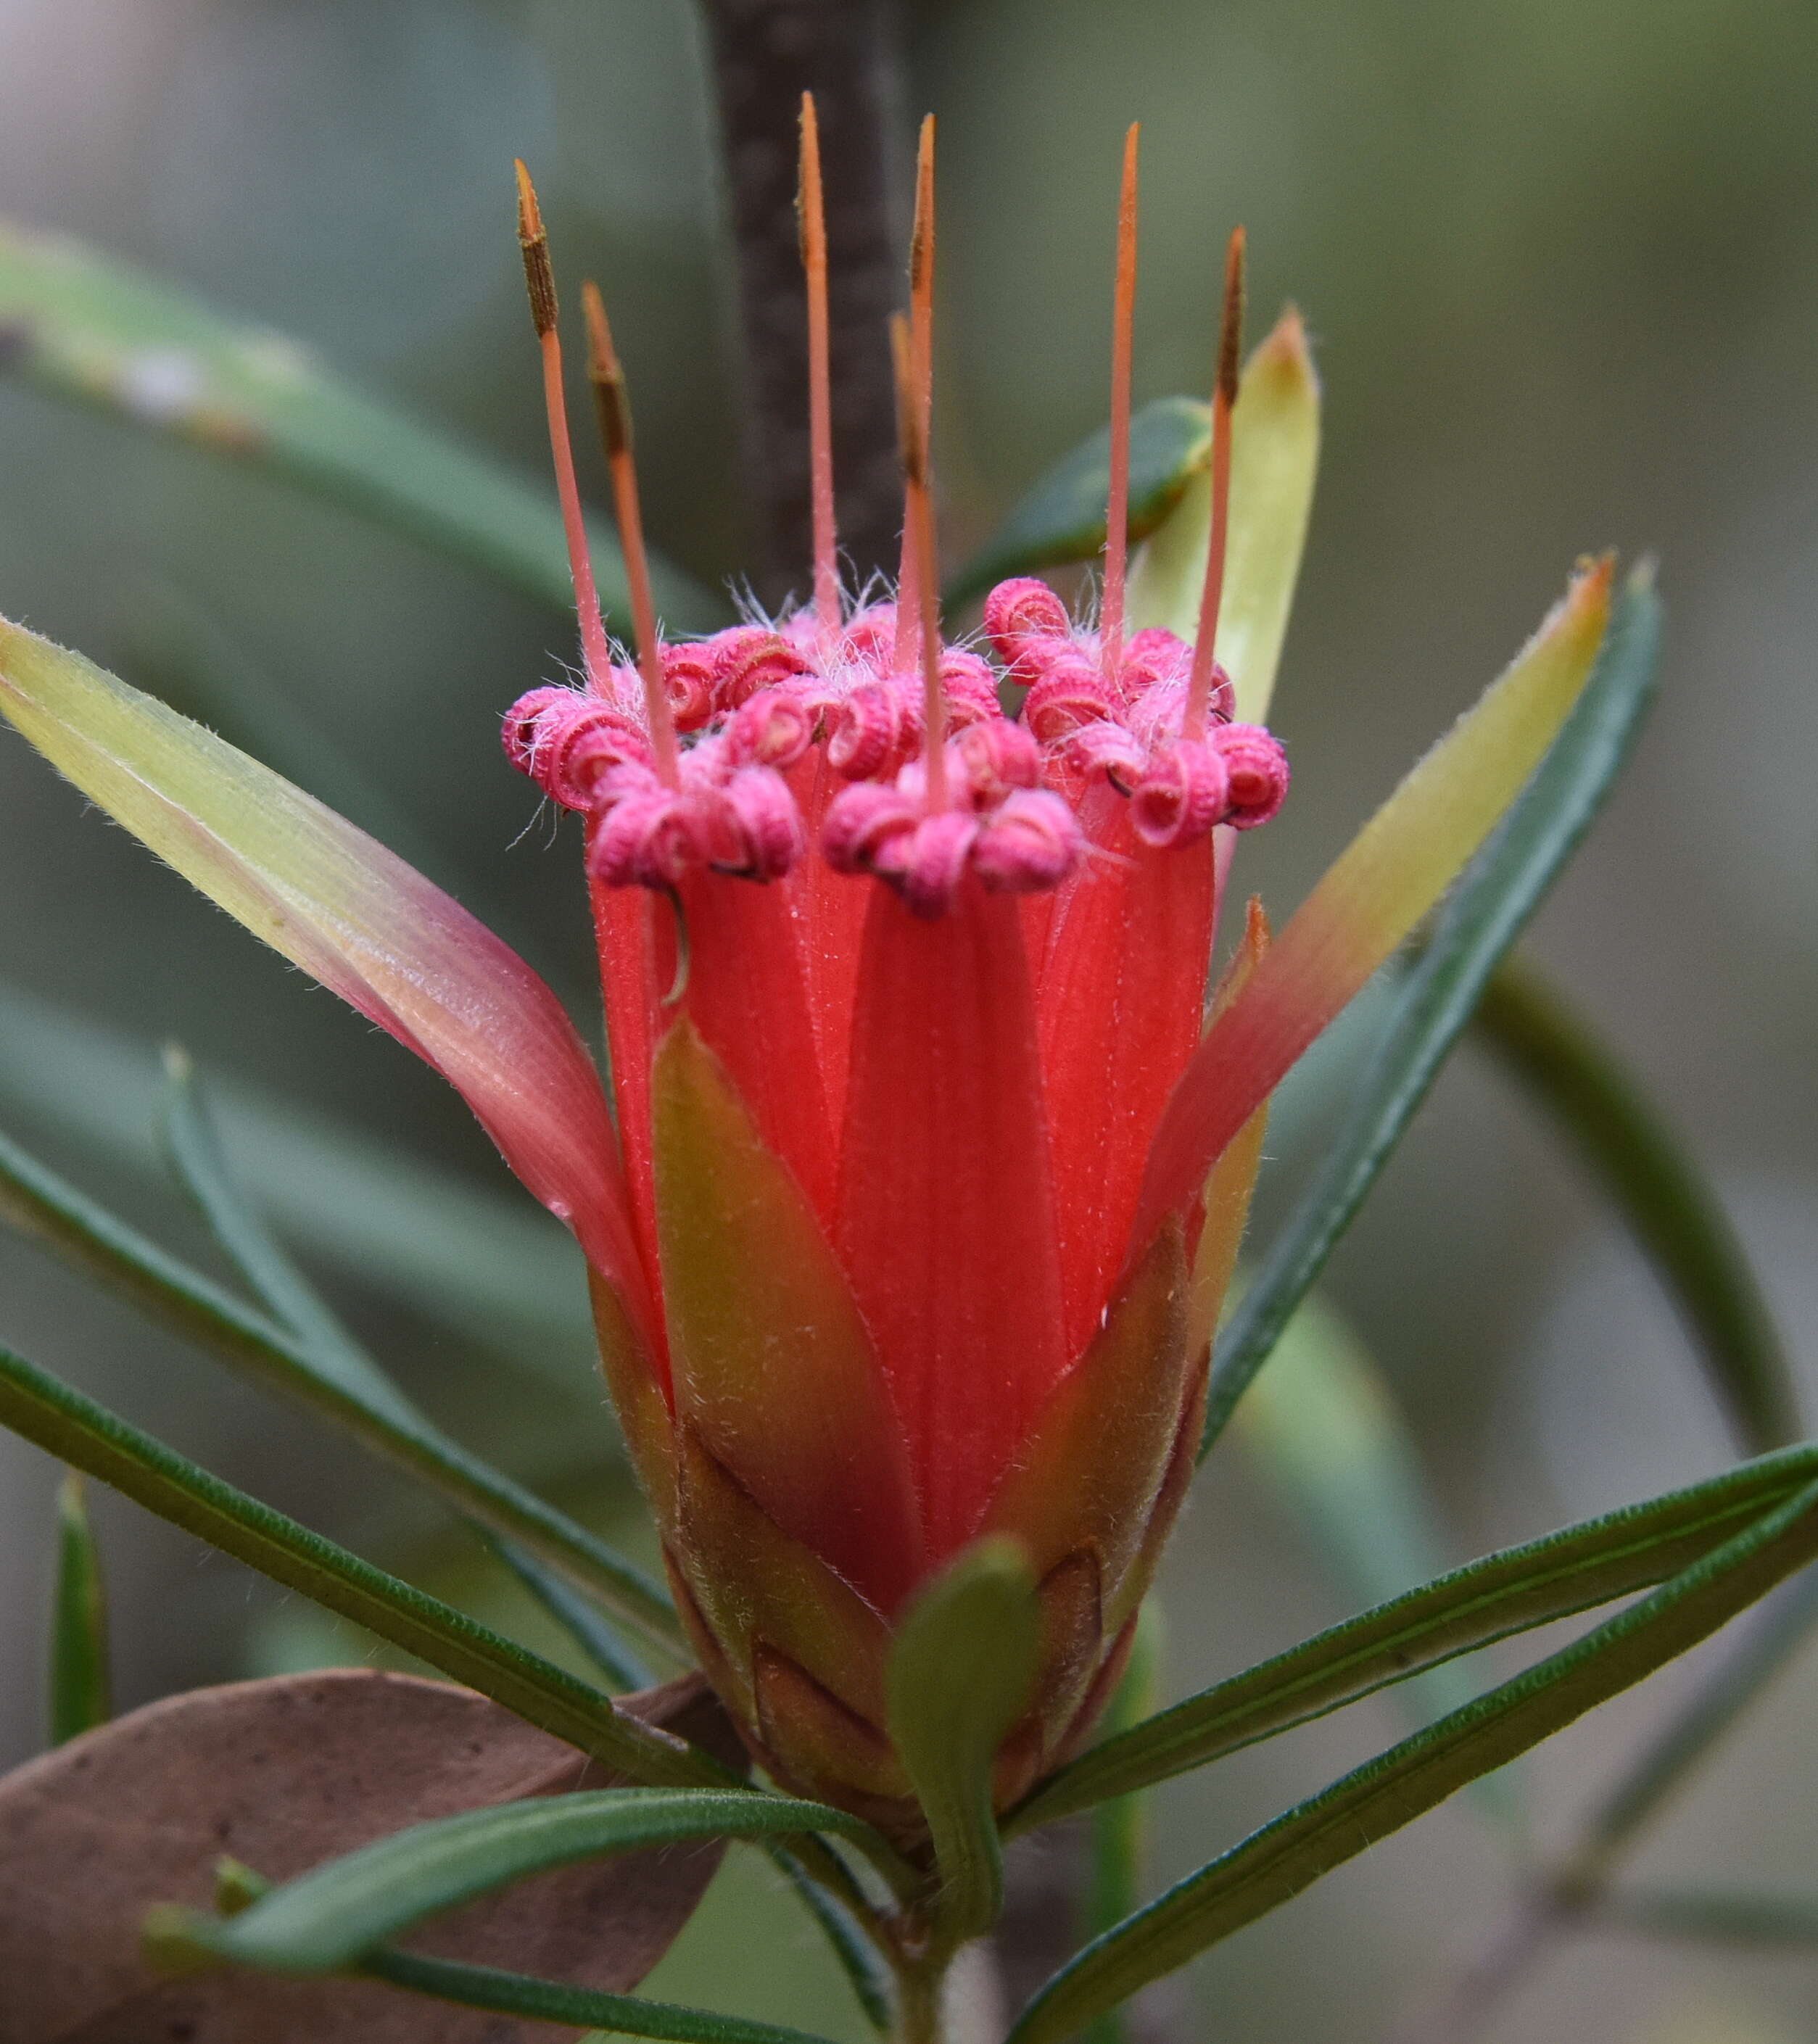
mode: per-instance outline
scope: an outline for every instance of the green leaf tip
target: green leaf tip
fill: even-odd
[[[1013,509],[994,538],[952,579],[942,599],[950,609],[971,601],[1001,579],[1093,558],[1105,546],[1109,472],[1109,428],[1094,432],[1046,471]],[[1148,536],[1178,502],[1192,476],[1207,465],[1211,446],[1210,409],[1202,400],[1174,395],[1155,400],[1133,413],[1130,423],[1130,475],[1128,532],[1132,543]]]
[[[56,1746],[107,1721],[113,1714],[106,1598],[98,1552],[88,1515],[83,1477],[73,1468],[66,1473],[57,1493],[57,1561],[52,1618],[48,1720],[49,1743]]]
[[[1032,1702],[1042,1647],[1042,1616],[1034,1573],[1020,1542],[994,1535],[967,1549],[919,1595],[901,1621],[887,1672],[890,1734],[922,1802],[943,1885],[936,1907],[937,1938],[948,1949],[986,1932],[1001,1911],[1003,1875],[993,1791],[999,1750]]]

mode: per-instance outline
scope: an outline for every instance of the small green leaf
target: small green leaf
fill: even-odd
[[[1040,1990],[1014,2024],[1006,2044],[1059,2044],[1095,2016],[1298,1894],[1325,1874],[1443,1800],[1467,1782],[1515,1758],[1696,1645],[1818,1553],[1818,1483],[1812,1484],[1582,1639],[1346,1776],[1256,1832],[1094,1942]]]
[[[746,1791],[621,1789],[541,1796],[415,1825],[311,1870],[224,1921],[186,1913],[181,1934],[171,1918],[163,1919],[162,1941],[173,1947],[183,1937],[199,1951],[236,1965],[298,1975],[344,1970],[377,1946],[460,1904],[551,1868],[704,1839],[771,1838],[821,1831],[863,1839],[871,1830],[858,1819],[822,1804]]]
[[[942,596],[944,606],[955,610],[973,601],[1000,580],[1096,557],[1105,546],[1109,473],[1109,426],[1090,436],[1045,472],[1016,505],[990,542],[954,576]],[[1147,536],[1177,505],[1193,475],[1206,467],[1210,452],[1210,409],[1205,402],[1182,396],[1157,399],[1134,412],[1130,422],[1129,537],[1133,543]]]
[[[960,1555],[919,1595],[901,1621],[889,1666],[890,1731],[928,1817],[942,1885],[936,1906],[937,1938],[947,1950],[987,1931],[1001,1911],[1003,1873],[994,1796],[994,1769],[1000,1746],[1030,1704],[1042,1644],[1041,1611],[1033,1576],[1019,1543],[1001,1537],[979,1541]]]
[[[641,1726],[601,1694],[552,1664],[227,1485],[69,1386],[0,1348],[0,1423],[202,1539],[482,1693],[635,1781],[672,1786],[725,1785],[725,1770],[698,1750]]]
[[[1538,1540],[1494,1553],[1322,1633],[1096,1746],[1050,1780],[1013,1813],[1004,1828],[1012,1836],[1197,1767],[1467,1652],[1660,1582],[1699,1561],[1750,1521],[1779,1506],[1818,1476],[1818,1444],[1763,1458],[1700,1484],[1566,1527]]]
[[[586,1989],[494,1969],[392,1950],[367,1959],[360,1971],[412,1992],[459,2004],[555,2023],[595,2025],[606,2034],[675,2040],[676,2044],[828,2044],[828,2040],[784,2026]]]
[[[1654,687],[1661,610],[1648,576],[1638,573],[1620,595],[1590,681],[1524,790],[1459,883],[1420,962],[1408,975],[1380,1047],[1357,1084],[1355,1105],[1316,1177],[1277,1237],[1217,1344],[1201,1453],[1210,1448],[1378,1176],[1468,1022],[1489,979],[1582,840],[1626,759]]]
[[[109,1720],[112,1715],[106,1599],[99,1558],[87,1512],[81,1477],[71,1470],[60,1485],[57,1499],[59,1532],[51,1639],[48,1728],[50,1745],[59,1746]]]
[[[652,1643],[678,1659],[685,1654],[672,1608],[659,1588],[597,1537],[424,1421],[377,1407],[348,1385],[325,1375],[295,1338],[125,1226],[0,1135],[0,1219],[32,1236],[233,1366],[312,1406],[374,1451],[429,1484],[462,1513],[519,1543],[541,1560],[582,1585]]]
[[[1805,1431],[1784,1347],[1747,1257],[1712,1188],[1619,1059],[1531,969],[1509,959],[1489,980],[1473,1019],[1478,1038],[1554,1117],[1624,1216],[1694,1336],[1716,1395],[1745,1452],[1758,1454],[1801,1439]]]
[[[566,613],[574,603],[555,497],[363,395],[323,368],[304,347],[281,334],[236,324],[192,298],[75,241],[0,225],[0,363],[42,389],[293,482],[493,574],[528,596]],[[660,559],[653,563],[659,609],[679,625],[717,623],[721,606]],[[617,611],[627,609],[622,556],[603,536],[593,548],[602,600]]]

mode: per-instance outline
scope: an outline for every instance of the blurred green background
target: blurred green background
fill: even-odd
[[[1658,551],[1670,617],[1666,690],[1635,767],[1533,943],[1669,1107],[1725,1189],[1806,1370],[1818,1362],[1818,11],[1795,1],[1330,0],[947,0],[912,12],[909,102],[941,120],[940,463],[951,548],[978,540],[1044,466],[1102,420],[1117,152],[1130,118],[1146,131],[1137,398],[1202,386],[1224,233],[1247,222],[1258,328],[1291,297],[1309,320],[1328,393],[1324,476],[1275,716],[1296,770],[1283,820],[1246,848],[1240,878],[1285,912],[1417,752],[1511,655],[1585,549]],[[668,555],[714,586],[740,571],[736,355],[705,70],[682,0],[0,0],[0,218],[81,236],[306,344],[381,396],[540,480],[542,419],[510,214],[509,157],[536,167],[564,275],[603,279],[635,394],[649,526]],[[180,1037],[217,1087],[236,1155],[329,1292],[425,1402],[477,1443],[605,1521],[628,1510],[609,1420],[587,1374],[578,1268],[439,1081],[203,905],[7,739],[0,750],[0,1124],[177,1248],[210,1254],[155,1161],[158,1043]],[[597,1009],[572,835],[552,832],[497,751],[498,713],[570,650],[559,622],[478,574],[267,481],[0,380],[0,608],[202,714],[405,851],[523,950],[593,1024]],[[1728,1454],[1670,1312],[1554,1142],[1467,1047],[1335,1262],[1328,1289],[1393,1385],[1432,1495],[1440,1558],[1453,1560],[1716,1468]],[[1267,2044],[1385,2037],[1500,1917],[1508,1855],[1473,1804],[1457,1803],[1378,1850],[1204,1961],[1186,2034]],[[436,1513],[323,1432],[227,1380],[10,1236],[0,1236],[0,1335],[278,1504],[444,1589],[499,1594]],[[1643,1949],[1603,1938],[1571,1945],[1485,2034],[1655,2044],[1770,2044],[1818,2034],[1818,1961]],[[1184,1688],[1293,1639],[1355,1604],[1264,1467],[1237,1451],[1210,1471],[1167,1576],[1170,1684]],[[258,1581],[103,1498],[124,1700],[348,1650]],[[1647,1850],[1645,1869],[1810,1888],[1818,1662],[1796,1670]],[[728,1877],[654,1986],[856,2035],[804,1921],[749,1867]],[[1157,1876],[1179,1873],[1402,1729],[1383,1699],[1175,1788],[1162,1813]],[[35,1749],[53,1470],[0,1436],[0,1758]],[[1548,1748],[1525,1783],[1541,1837],[1555,1837],[1697,1671],[1683,1666]],[[1278,1129],[1260,1211],[1281,1212],[1343,1084],[1339,1058]],[[433,1243],[411,1242],[400,1167],[445,1220]],[[355,1194],[336,1193],[332,1151],[348,1131],[365,1145]]]

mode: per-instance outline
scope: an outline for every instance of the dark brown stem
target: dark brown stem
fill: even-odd
[[[809,584],[812,542],[806,313],[795,207],[800,94],[813,91],[818,111],[827,211],[833,426],[840,542],[859,577],[893,565],[901,511],[887,317],[905,294],[906,216],[901,202],[906,140],[900,87],[901,33],[895,0],[701,0],[721,119],[727,207],[736,246],[744,360],[747,469],[758,549],[753,579],[767,601]]]

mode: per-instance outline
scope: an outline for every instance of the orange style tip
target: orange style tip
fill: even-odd
[[[909,274],[912,295],[919,298],[926,287],[932,231],[933,169],[935,119],[932,113],[924,117],[918,143],[915,210],[912,232]]]
[[[1259,957],[1272,940],[1272,928],[1260,895],[1253,894],[1248,898],[1246,911],[1246,920],[1243,945],[1246,951]]]
[[[1233,229],[1228,244],[1220,328],[1216,387],[1219,398],[1228,407],[1236,402],[1241,366],[1245,289],[1246,236],[1240,225]]]
[[[525,163],[521,159],[513,159],[517,192],[519,238],[526,245],[547,237],[541,216],[533,182]]]
[[[540,338],[548,336],[556,326],[559,306],[545,229],[530,175],[522,159],[515,159],[518,193],[518,232],[534,328]]]

